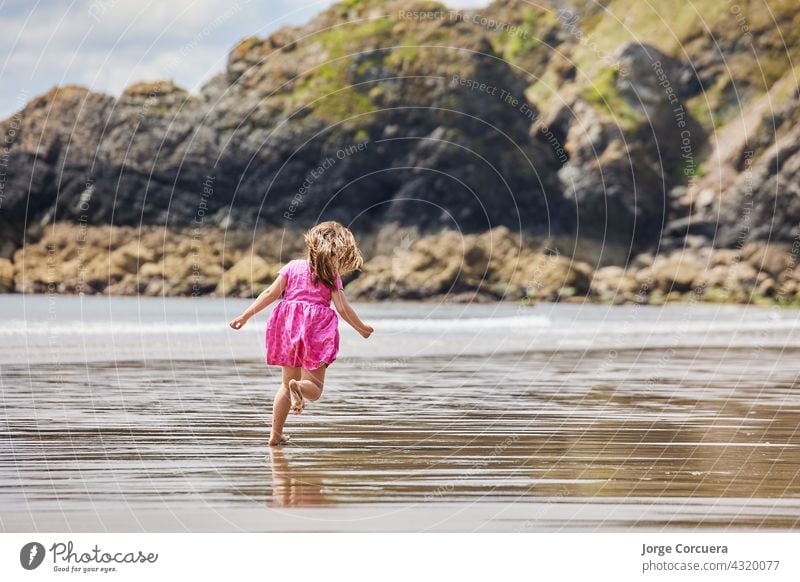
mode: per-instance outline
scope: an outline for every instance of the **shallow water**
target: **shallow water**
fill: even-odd
[[[142,312],[110,302],[128,317],[129,332],[108,339],[115,326],[98,315],[59,328],[5,335],[3,341],[17,351],[1,364],[0,473],[0,512],[21,512],[273,507],[353,507],[374,504],[414,505],[548,502],[635,503],[680,515],[681,524],[696,527],[795,528],[800,521],[800,416],[800,349],[795,338],[797,312],[725,308],[636,310],[599,307],[549,306],[522,313],[515,307],[499,308],[419,305],[371,307],[377,342],[362,342],[343,331],[342,359],[331,367],[323,398],[286,425],[293,444],[267,453],[269,411],[279,375],[260,361],[262,327],[218,344],[218,355],[252,349],[257,356],[239,360],[212,358],[186,359],[187,342],[204,331],[177,329],[177,320],[146,330],[130,314]],[[687,506],[708,498],[732,500],[721,509],[684,515]],[[589,530],[609,517],[570,518]],[[652,524],[652,511],[638,509],[631,523]],[[122,359],[139,342],[146,357]],[[164,354],[163,332],[179,357]],[[169,310],[196,308],[188,299]],[[86,358],[86,346],[96,346],[96,358]],[[38,345],[38,357],[19,357]]]

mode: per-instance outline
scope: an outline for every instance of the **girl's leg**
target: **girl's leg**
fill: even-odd
[[[289,382],[301,378],[301,372],[299,368],[286,367],[282,367],[282,384],[274,399],[272,418],[272,428],[269,443],[270,446],[275,446],[281,444],[280,440],[282,436],[284,427],[291,405],[291,401],[289,389]]]
[[[302,397],[311,401],[315,401],[319,399],[323,391],[326,368],[325,364],[314,370],[301,369],[301,379],[294,379],[289,382],[290,389],[295,389],[302,393]]]

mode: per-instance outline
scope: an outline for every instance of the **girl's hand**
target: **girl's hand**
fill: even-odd
[[[369,338],[374,331],[373,327],[368,325],[365,326],[365,327],[359,330],[360,335],[365,339]]]
[[[240,329],[248,322],[248,318],[240,315],[230,322],[230,327],[236,330]]]

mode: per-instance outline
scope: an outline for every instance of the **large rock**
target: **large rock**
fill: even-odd
[[[238,295],[248,297],[256,295],[268,284],[276,278],[280,265],[268,262],[259,256],[250,254],[240,260],[223,274],[216,288],[216,292],[221,295]]]
[[[226,69],[194,96],[166,81],[136,83],[116,98],[75,87],[59,87],[30,102],[17,117],[0,124],[0,133],[13,132],[0,231],[0,238],[20,245],[25,220],[30,226],[52,218],[100,224],[139,225],[191,226],[200,218],[208,225],[245,229],[256,225],[307,226],[323,218],[342,220],[363,233],[388,221],[436,230],[443,227],[478,232],[499,224],[523,224],[527,230],[546,229],[559,217],[556,159],[551,150],[528,133],[530,118],[501,100],[500,89],[518,97],[533,117],[537,108],[523,98],[528,79],[492,55],[491,32],[468,21],[401,18],[400,11],[414,10],[414,3],[363,1],[329,9],[302,29],[282,29],[267,39],[247,39],[232,49]],[[478,88],[457,79],[480,80]]]
[[[452,297],[470,293],[498,299],[554,300],[575,295],[587,295],[592,268],[587,264],[546,249],[527,248],[525,239],[501,227],[479,235],[464,235],[453,232],[445,232],[416,239],[410,238],[402,239],[389,255],[379,255],[366,263],[362,272],[346,289],[357,296],[375,299],[392,298],[411,299],[438,296]]]
[[[624,45],[614,55],[615,64],[603,67],[577,92],[566,92],[566,99],[557,100],[536,128],[538,132],[564,140],[568,157],[559,171],[559,177],[566,200],[574,207],[575,223],[573,229],[598,240],[623,243],[640,250],[659,240],[663,223],[670,220],[670,203],[667,193],[685,179],[686,160],[681,156],[686,149],[697,157],[705,141],[705,134],[686,108],[678,116],[675,111],[693,91],[688,85],[691,78],[680,62],[665,55],[651,45],[636,42]]]
[[[421,0],[347,0],[329,8],[303,27],[284,27],[267,38],[246,38],[231,49],[225,69],[193,95],[168,81],[138,82],[116,97],[72,86],[57,87],[31,100],[16,114],[0,122],[0,168],[0,258],[13,258],[24,243],[38,244],[53,223],[181,229],[226,229],[241,233],[300,229],[329,217],[377,237],[389,225],[418,229],[421,237],[444,229],[476,235],[501,225],[540,238],[570,236],[598,249],[597,264],[611,264],[606,248],[614,246],[614,262],[621,266],[642,251],[668,253],[689,246],[741,247],[748,242],[789,242],[800,233],[798,90],[791,57],[797,50],[796,11],[791,2],[769,2],[770,23],[764,24],[761,5],[742,3],[742,14],[759,28],[744,36],[736,18],[700,19],[685,2],[670,2],[656,9],[631,0],[610,2],[499,0],[477,11],[455,14],[442,4]],[[153,249],[153,258],[118,251],[109,266],[74,256],[82,248],[103,248],[98,244],[68,246],[58,252],[70,269],[84,268],[94,290],[188,292],[178,275],[187,249]],[[208,252],[214,267],[192,274],[203,290],[242,256],[225,256],[220,240]],[[17,289],[43,289],[49,278],[76,282],[69,272],[48,275],[39,266],[23,277],[14,266]],[[437,279],[421,282],[437,290],[471,285],[473,273],[458,274],[449,267]],[[587,284],[565,256],[547,264],[573,282],[576,289]],[[419,257],[444,258],[420,242]],[[496,262],[478,255],[476,264]],[[235,243],[238,254],[248,245]]]
[[[618,266],[608,266],[596,270],[591,281],[591,289],[593,293],[603,300],[610,301],[617,303],[629,301],[641,301],[643,295],[646,295],[647,291],[637,282],[635,272]]]
[[[14,274],[13,265],[9,259],[0,258],[0,293],[7,293],[14,290]]]

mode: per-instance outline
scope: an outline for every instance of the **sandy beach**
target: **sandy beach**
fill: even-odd
[[[412,304],[362,306],[376,327],[375,342],[361,343],[344,329],[341,359],[331,368],[324,397],[287,425],[293,444],[268,453],[269,406],[279,376],[263,364],[263,320],[239,335],[227,332],[225,315],[241,308],[238,302],[5,296],[0,305],[11,325],[3,331],[0,517],[2,531],[467,531],[792,530],[800,524],[800,398],[795,389],[800,369],[797,311],[689,306],[642,308],[549,305],[521,310],[515,305],[471,306]],[[48,327],[12,323],[15,316],[34,321],[43,310]]]
[[[2,517],[2,532],[149,532],[512,532],[696,532],[719,531],[731,532],[754,531],[787,532],[796,530],[800,513],[800,501],[788,499],[628,498],[577,498],[508,504],[492,502],[475,504],[441,503],[410,506],[382,505],[335,507],[215,509],[65,511],[61,512],[5,512]]]

